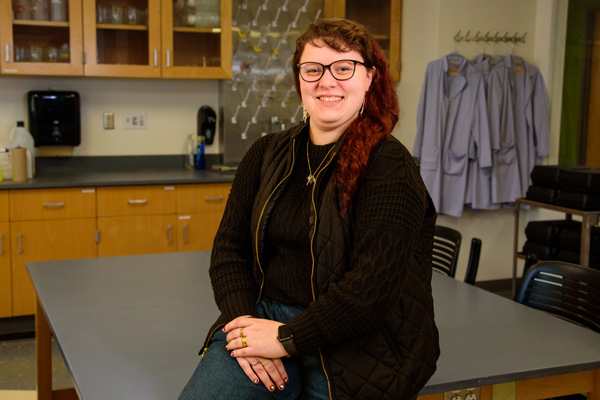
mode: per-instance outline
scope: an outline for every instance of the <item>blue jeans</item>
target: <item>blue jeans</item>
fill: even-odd
[[[218,329],[211,339],[208,349],[204,355],[186,386],[180,395],[178,400],[199,400],[203,399],[218,400],[242,399],[247,400],[257,399],[296,400],[312,399],[321,400],[329,400],[328,384],[318,351],[305,355],[282,359],[289,380],[282,391],[276,389],[272,393],[261,383],[255,384],[248,378],[235,359],[231,357],[225,347],[226,343],[226,335]],[[268,300],[261,300],[258,304],[258,317],[283,322],[289,320],[302,311],[303,307],[287,305]]]

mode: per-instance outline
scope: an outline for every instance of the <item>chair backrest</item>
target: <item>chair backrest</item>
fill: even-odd
[[[579,265],[558,261],[542,261],[529,268],[525,273],[515,297],[516,301],[531,307],[542,310],[600,333],[600,271]]]
[[[434,270],[451,277],[455,276],[461,241],[461,233],[455,230],[444,226],[436,225],[435,230],[433,248],[433,257],[432,261]]]
[[[469,258],[464,282],[474,285],[475,283],[478,270],[480,255],[481,251],[482,241],[478,238],[472,238],[471,244]]]

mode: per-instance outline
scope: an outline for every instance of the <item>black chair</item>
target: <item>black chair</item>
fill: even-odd
[[[574,264],[554,260],[540,262],[530,267],[525,273],[515,296],[515,301],[537,309],[542,310],[569,321],[588,328],[600,333],[600,271]]]
[[[478,270],[480,255],[481,251],[482,241],[478,238],[472,238],[470,252],[465,278],[464,282],[474,285],[475,283],[476,277]]]
[[[462,238],[461,233],[454,229],[436,224],[434,237],[433,256],[433,269],[438,272],[451,277],[455,277],[457,264]],[[477,238],[472,238],[469,257],[465,281],[470,284],[474,284],[478,270],[482,241]]]
[[[435,229],[433,249],[433,269],[441,273],[450,277],[455,277],[456,269],[460,248],[462,238],[460,232],[444,226],[436,225]]]

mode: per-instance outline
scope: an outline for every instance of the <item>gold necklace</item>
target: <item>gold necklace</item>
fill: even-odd
[[[310,136],[307,140],[307,144],[306,151],[308,166],[309,170],[309,174],[307,178],[307,182],[306,185],[308,185],[312,184],[316,182],[316,178],[319,174],[321,171],[321,167],[335,146],[335,145],[331,147],[331,148],[327,153],[315,171],[314,175],[311,170],[309,152],[309,148]]]

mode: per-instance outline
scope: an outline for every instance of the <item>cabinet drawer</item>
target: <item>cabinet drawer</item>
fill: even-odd
[[[177,189],[177,214],[187,213],[210,212],[223,211],[231,188],[231,183],[208,183],[204,184],[179,185]]]
[[[9,192],[10,206],[10,219],[14,221],[41,220],[83,218],[96,217],[96,193],[94,188],[62,188],[60,189],[38,189],[12,190]]]
[[[98,200],[98,217],[111,216],[140,215],[165,214],[175,214],[176,210],[176,192],[174,186],[128,186],[124,187],[100,187],[97,194]]]
[[[0,221],[1,221],[5,222],[9,220],[9,191],[5,190],[1,191],[0,192]]]

